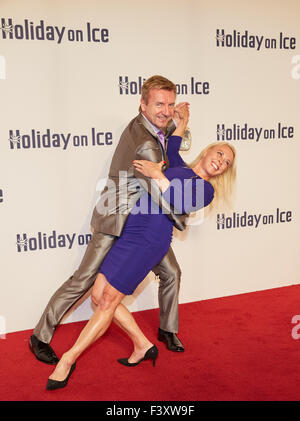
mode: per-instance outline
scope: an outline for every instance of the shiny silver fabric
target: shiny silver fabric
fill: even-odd
[[[169,164],[165,151],[152,128],[140,114],[130,122],[121,137],[114,154],[109,172],[109,180],[101,195],[100,199],[93,212],[91,223],[94,233],[79,267],[75,273],[54,293],[44,311],[33,333],[42,341],[49,343],[57,326],[64,315],[89,289],[93,285],[102,262],[113,243],[121,233],[129,213],[143,191],[141,186],[147,187],[153,198],[161,207],[179,230],[184,230],[187,215],[176,214],[174,209],[162,197],[158,188],[151,186],[151,180],[138,173],[132,165],[133,159],[145,159],[157,162],[164,160]],[[171,247],[160,264],[152,270],[160,278],[159,295],[160,317],[159,319],[160,328],[167,331],[178,333],[178,298],[180,279],[180,269]],[[166,139],[175,127],[170,126],[166,134]]]
[[[164,330],[170,332],[178,333],[179,326],[178,305],[179,294],[181,275],[181,271],[171,246],[163,259],[157,266],[153,268],[153,271],[160,281],[159,286],[158,299],[160,312],[159,313],[159,327]]]
[[[86,251],[79,267],[75,272],[54,294],[51,298],[33,332],[42,342],[49,343],[57,326],[64,315],[90,288],[93,284],[98,273],[99,267],[104,258],[112,246],[113,243],[117,237],[111,236],[107,234],[99,233],[94,233],[87,247]]]
[[[108,182],[103,191],[101,197],[94,210],[91,224],[95,230],[112,235],[120,236],[125,222],[131,210],[143,191],[142,186],[150,192],[153,200],[157,203],[173,222],[176,228],[180,230],[184,230],[186,226],[185,222],[186,215],[178,214],[161,195],[159,188],[147,177],[145,177],[133,167],[132,162],[134,159],[147,160],[154,162],[166,161],[166,169],[169,165],[167,156],[156,134],[141,114],[132,120],[124,131],[116,148],[109,171]]]
[[[189,128],[186,128],[185,132],[184,133],[180,147],[180,150],[183,151],[188,151],[191,147],[192,139],[191,132]]]

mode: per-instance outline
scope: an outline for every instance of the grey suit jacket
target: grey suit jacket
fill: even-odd
[[[154,162],[166,161],[165,170],[169,165],[168,158],[156,134],[143,116],[140,114],[131,121],[122,134],[113,156],[109,172],[107,183],[93,212],[91,224],[95,231],[104,233],[116,236],[120,236],[126,220],[131,210],[145,189],[150,193],[153,200],[157,203],[173,222],[176,228],[183,231],[186,226],[185,221],[188,215],[176,213],[171,205],[163,198],[160,190],[156,184],[150,178],[145,177],[134,168],[132,161],[136,159],[142,159]],[[166,133],[166,142],[170,135],[174,130],[174,125],[171,125]]]

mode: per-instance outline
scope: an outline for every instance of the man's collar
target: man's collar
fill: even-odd
[[[151,125],[149,121],[144,117],[142,113],[140,113],[138,117],[138,120],[139,124],[143,125],[147,131],[151,134],[152,134],[153,137],[158,138],[157,132],[154,130],[153,125]]]
[[[150,126],[156,134],[160,131],[160,129],[153,125],[142,112],[141,114],[146,121]]]

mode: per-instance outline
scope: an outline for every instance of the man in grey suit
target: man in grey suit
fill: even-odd
[[[142,159],[157,162],[165,161],[165,168],[169,167],[166,152],[167,140],[175,128],[173,120],[175,110],[176,86],[169,80],[161,76],[152,76],[143,84],[140,111],[139,115],[132,120],[122,134],[111,162],[108,181],[94,210],[91,222],[93,234],[79,268],[75,272],[52,296],[31,336],[29,343],[30,348],[38,360],[51,364],[56,364],[59,360],[49,344],[57,326],[66,313],[92,286],[99,271],[100,266],[115,240],[121,233],[129,213],[145,188],[168,216],[179,230],[184,230],[186,215],[178,214],[162,196],[158,187],[153,184],[149,178],[145,177],[134,168],[132,161],[136,159]],[[152,270],[159,279],[159,320],[158,339],[164,342],[169,350],[182,353],[185,349],[177,336],[178,330],[178,299],[181,271],[171,247],[163,260]]]

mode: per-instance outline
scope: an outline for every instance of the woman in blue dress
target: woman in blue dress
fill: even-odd
[[[75,369],[76,361],[83,351],[96,340],[103,335],[113,320],[127,333],[133,342],[134,347],[133,352],[129,358],[123,358],[118,360],[121,364],[133,367],[145,360],[153,360],[153,366],[158,355],[158,348],[148,340],[138,326],[130,312],[121,302],[125,295],[132,294],[140,282],[144,279],[154,266],[160,262],[169,249],[172,238],[173,224],[167,214],[162,213],[161,208],[152,200],[150,195],[145,191],[129,214],[121,236],[117,239],[101,265],[98,276],[92,290],[92,300],[97,306],[95,312],[82,331],[74,345],[63,355],[47,383],[47,389],[52,390],[66,386],[70,376]],[[151,178],[153,183],[157,185],[168,202],[175,207],[176,211],[181,214],[187,214],[207,206],[225,197],[227,187],[234,173],[235,149],[224,141],[209,145],[199,156],[192,166],[187,166],[178,153],[184,131],[187,125],[189,114],[188,105],[181,109],[180,121],[175,131],[168,141],[167,153],[170,165],[166,172],[162,171],[163,162],[157,164],[149,161],[139,160],[132,162],[136,169],[144,175]]]

